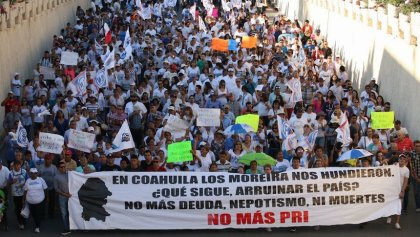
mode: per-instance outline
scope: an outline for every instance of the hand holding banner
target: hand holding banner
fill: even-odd
[[[168,156],[167,163],[190,161],[192,161],[193,160],[192,149],[191,141],[186,141],[182,142],[174,143],[168,145]]]
[[[289,170],[280,174],[264,175],[244,175],[231,173],[193,172],[168,173],[164,172],[143,173],[129,172],[96,172],[88,174],[69,172],[69,216],[71,229],[159,229],[163,226],[167,229],[212,229],[235,228],[239,229],[331,225],[357,224],[401,213],[399,166],[386,166],[363,168],[330,167],[319,169],[311,169],[310,175],[306,169]]]

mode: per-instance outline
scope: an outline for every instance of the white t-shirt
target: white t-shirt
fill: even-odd
[[[34,113],[34,122],[37,123],[43,123],[44,121],[44,116],[39,116],[37,115],[44,111],[48,109],[43,105],[39,106],[37,106],[37,105],[33,107],[31,112],[32,112],[33,115]]]
[[[200,158],[201,162],[201,171],[204,172],[209,172],[210,165],[212,164],[212,160],[210,154],[208,153],[204,156],[203,157],[200,150],[197,150],[196,153],[199,158]]]
[[[42,202],[45,198],[45,195],[44,190],[47,189],[47,185],[43,178],[38,177],[34,180],[32,179],[28,179],[25,184],[24,189],[27,193],[26,198],[27,202],[31,204],[38,204]]]
[[[408,180],[410,173],[409,169],[405,166],[403,167],[399,167],[400,171],[400,176],[401,188],[402,188],[404,183],[404,179],[407,178]],[[399,165],[398,162],[397,165]]]

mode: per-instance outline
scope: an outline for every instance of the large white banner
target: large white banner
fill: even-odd
[[[61,153],[63,149],[64,141],[64,137],[60,135],[48,133],[43,133],[42,131],[39,135],[39,139],[40,145],[37,150],[38,151],[46,152],[56,154],[61,154]]]
[[[99,172],[88,174],[71,172],[69,178],[69,188],[71,196],[69,200],[70,222],[71,229],[211,229],[277,227],[327,225],[356,224],[400,213],[401,201],[398,196],[401,189],[399,167],[394,165],[375,168],[323,168],[292,171],[268,175],[243,175],[239,174],[190,172],[182,173]]]
[[[214,127],[212,126],[219,127],[220,125],[220,109],[212,109],[201,108],[197,109],[197,126],[205,126]]]
[[[95,136],[95,134],[80,131],[72,129],[71,129],[68,142],[68,147],[76,149],[85,152],[90,152],[93,147]]]
[[[67,65],[77,65],[77,61],[79,56],[78,53],[65,51],[61,53],[61,59],[60,64]]]

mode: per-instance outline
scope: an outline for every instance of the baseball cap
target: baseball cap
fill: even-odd
[[[38,173],[38,172],[37,168],[31,168],[30,171],[30,173]]]

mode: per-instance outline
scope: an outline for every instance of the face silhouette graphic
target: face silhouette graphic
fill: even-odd
[[[82,216],[85,221],[89,221],[92,218],[105,222],[106,217],[111,215],[105,210],[103,206],[107,203],[107,197],[113,195],[108,189],[105,184],[101,179],[97,178],[88,178],[85,184],[82,185],[78,192],[78,195],[80,203],[83,208]]]

